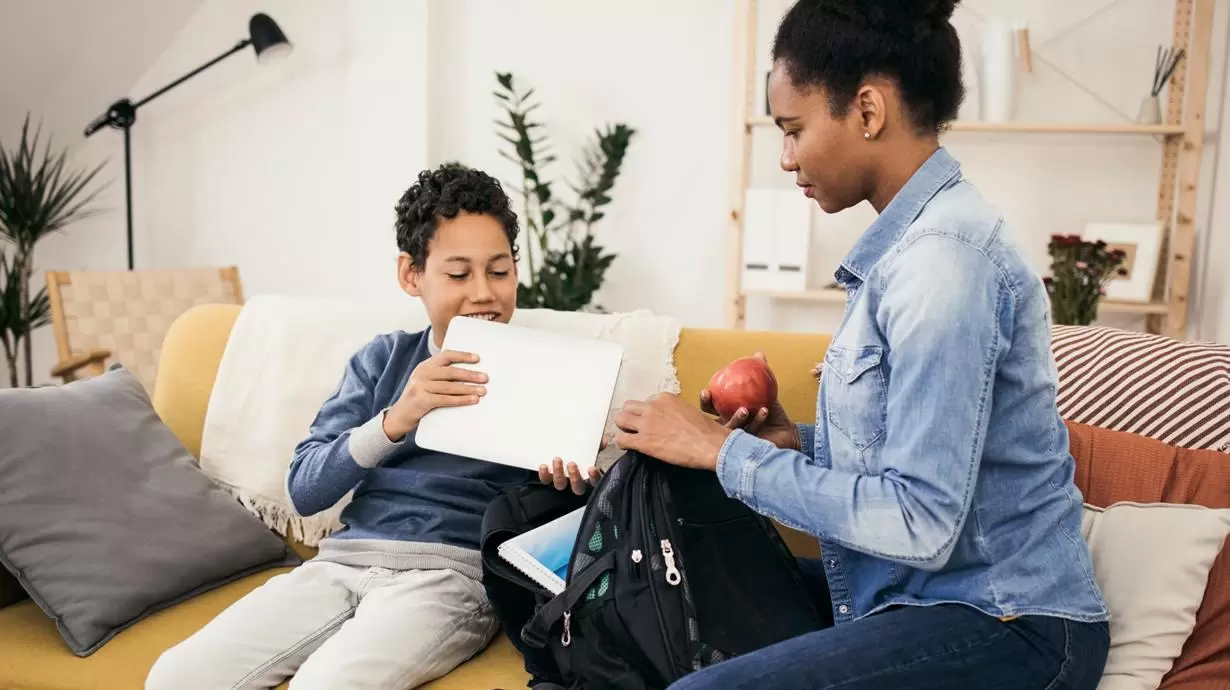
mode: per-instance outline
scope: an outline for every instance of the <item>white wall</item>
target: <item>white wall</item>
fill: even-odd
[[[271,0],[259,8],[277,21],[296,48],[284,62],[259,66],[250,50],[232,57],[146,107],[135,138],[137,267],[238,264],[247,294],[274,292],[362,299],[388,299],[397,294],[393,208],[409,179],[425,165],[427,153],[426,67],[426,1],[373,0],[357,3]],[[255,8],[245,0],[208,0],[133,90],[145,94],[176,78],[247,33],[247,19]]]
[[[645,307],[703,326],[721,325],[723,258],[730,118],[732,3],[724,0],[679,0],[665,4],[640,0],[618,6],[548,0],[462,0],[431,5],[431,161],[459,159],[514,181],[517,169],[497,154],[500,144],[491,121],[501,114],[491,95],[495,71],[511,71],[540,94],[547,131],[566,156],[596,122],[620,119],[639,129],[611,213],[600,229],[601,237],[620,253],[599,301],[610,309]],[[1122,122],[1134,115],[1150,79],[1155,45],[1171,41],[1173,0],[1103,0],[1073,5],[966,0],[954,18],[967,54],[967,99],[962,118],[977,118],[978,84],[972,66],[981,44],[981,22],[996,11],[1029,21],[1036,54],[1035,72],[1022,77],[1017,117],[1024,120]],[[944,140],[986,196],[1004,211],[1037,271],[1047,269],[1046,243],[1051,233],[1079,232],[1087,221],[1153,219],[1162,145],[1151,138],[1012,135],[952,133]],[[1209,101],[1210,142],[1206,147],[1198,229],[1202,244],[1230,243],[1228,223],[1211,224],[1210,213],[1224,62],[1227,8],[1222,2],[1217,11]],[[820,219],[813,228],[811,285],[827,284],[840,259],[874,216],[866,207]],[[840,306],[751,299],[748,325],[754,328],[831,330],[838,325]],[[756,130],[752,184],[789,187],[793,180],[776,166],[781,136],[768,127]],[[1193,308],[1191,336],[1230,339],[1215,329],[1213,304],[1223,293],[1215,271],[1197,272],[1194,297],[1210,296]],[[790,0],[762,1],[758,74],[767,69],[772,32]],[[1103,322],[1129,328],[1144,326],[1140,318],[1110,315]]]
[[[86,140],[82,134],[86,124],[126,91],[194,11],[200,0],[109,0],[106,4],[80,0],[52,0],[35,3],[18,0],[0,0],[0,63],[7,67],[0,71],[0,139],[8,149],[16,145],[23,120],[29,112],[33,124],[42,126],[43,141],[53,139],[53,151],[67,150],[70,168],[88,168],[103,163],[98,182],[111,182],[94,204],[103,213],[72,225],[41,243],[35,255],[36,287],[42,285],[42,272],[49,269],[96,268],[122,268],[125,262],[122,189],[123,171],[121,139],[117,131],[105,130]],[[33,340],[35,381],[46,381],[54,359],[54,337],[49,327],[36,332]],[[0,382],[8,383],[7,367],[0,357]]]
[[[723,0],[630,0],[619,3],[570,2],[558,0],[452,0],[431,5],[432,47],[432,162],[456,159],[488,170],[508,182],[517,183],[518,169],[497,153],[503,145],[492,121],[502,117],[493,94],[496,72],[513,72],[522,88],[534,87],[542,105],[535,114],[542,119],[560,160],[551,168],[556,179],[572,173],[572,159],[595,126],[621,120],[636,129],[609,214],[599,225],[600,241],[619,254],[596,301],[609,310],[644,308],[677,316],[692,324],[719,324],[722,318],[723,234],[725,227],[732,26],[730,3]],[[698,285],[695,275],[705,276],[706,285]]]
[[[1212,141],[1213,150],[1206,149],[1197,226],[1200,239],[1196,255],[1197,271],[1193,318],[1198,320],[1195,337],[1230,344],[1230,280],[1226,275],[1226,257],[1230,255],[1230,147],[1230,108],[1225,107],[1230,95],[1230,72],[1227,68],[1227,48],[1230,44],[1230,21],[1226,21],[1224,15],[1230,14],[1230,5],[1218,3],[1219,18],[1213,39],[1213,51],[1221,60],[1210,79],[1210,107],[1206,130]]]
[[[730,130],[732,3],[727,0],[632,0],[619,4],[557,0],[370,0],[363,2],[270,0],[258,9],[240,0],[207,0],[129,92],[138,98],[219,52],[246,32],[246,18],[257,9],[272,14],[297,47],[285,63],[259,67],[248,52],[233,57],[142,110],[135,138],[138,267],[239,264],[248,294],[275,292],[367,299],[398,299],[393,270],[392,205],[420,168],[447,160],[462,160],[515,182],[516,168],[498,155],[494,72],[509,70],[541,97],[541,114],[560,158],[555,175],[571,172],[570,158],[596,125],[621,120],[638,129],[600,237],[618,255],[598,302],[610,309],[648,308],[698,326],[721,326]],[[1004,209],[1039,271],[1046,269],[1045,240],[1053,232],[1077,232],[1087,220],[1152,218],[1162,145],[1148,138],[952,134],[945,139],[987,197]],[[1155,45],[1170,41],[1172,0],[1098,0],[1085,3],[998,3],[1026,14],[1033,28],[1037,70],[1023,81],[1019,114],[1022,119],[1107,121],[1132,115],[1148,84]],[[1219,157],[1229,5],[1218,2],[1210,80],[1208,130],[1197,226],[1200,242],[1190,335],[1230,342],[1230,298],[1215,257],[1230,251],[1230,202],[1213,203],[1230,192],[1227,156]],[[48,241],[40,267],[123,266],[122,199],[118,183],[101,229]],[[813,229],[811,284],[823,285],[871,215],[862,208],[844,217],[825,219]],[[839,308],[751,300],[748,325],[758,328],[831,330],[837,326]],[[754,184],[790,185],[790,177],[776,168],[780,138],[768,127],[756,133]],[[955,19],[970,57],[977,51],[979,22],[992,11],[993,0],[966,0]],[[763,56],[786,0],[766,0],[760,48]],[[50,334],[41,332],[39,372],[52,360]],[[971,72],[965,117],[976,114],[977,82]],[[88,142],[118,155],[118,134]],[[1139,328],[1141,321],[1112,316],[1107,323]],[[1079,29],[1063,37],[1057,33],[1075,23]],[[1085,86],[1073,86],[1060,70]]]

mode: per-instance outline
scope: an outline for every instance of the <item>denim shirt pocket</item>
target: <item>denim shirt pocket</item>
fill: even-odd
[[[887,387],[882,367],[883,347],[874,345],[848,347],[833,345],[826,351],[824,373],[832,375],[827,386],[827,418],[831,427],[860,453],[880,439],[885,434],[887,414]]]

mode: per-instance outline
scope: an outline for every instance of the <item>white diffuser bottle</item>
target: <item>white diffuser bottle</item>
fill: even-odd
[[[989,122],[1005,122],[1013,119],[1018,88],[1017,28],[1014,23],[1002,17],[991,17],[986,20],[984,28],[979,73],[980,119]]]

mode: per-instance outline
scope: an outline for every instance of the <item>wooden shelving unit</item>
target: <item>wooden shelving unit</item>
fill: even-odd
[[[761,297],[785,301],[845,304],[845,291],[840,288],[827,287],[813,290],[797,291],[744,290],[744,295],[751,297]],[[1169,310],[1169,305],[1164,302],[1134,302],[1114,300],[1102,300],[1099,311],[1103,313],[1110,313],[1144,315],[1165,315]]]
[[[1169,89],[1165,124],[1030,122],[999,123],[962,121],[953,123],[945,136],[963,132],[1019,135],[1110,136],[1147,136],[1159,139],[1164,147],[1158,189],[1157,218],[1163,223],[1163,241],[1153,299],[1148,302],[1102,301],[1099,312],[1145,316],[1147,330],[1183,339],[1187,330],[1192,253],[1195,247],[1194,217],[1204,132],[1205,106],[1214,0],[1175,0],[1173,46],[1186,48],[1186,56],[1174,72]],[[760,97],[761,81],[755,73],[758,0],[737,0],[734,45],[734,81],[742,87],[733,90],[732,165],[727,251],[725,317],[728,328],[744,328],[747,297],[841,305],[846,301],[843,289],[825,288],[798,292],[752,291],[742,289],[741,274],[743,234],[742,205],[752,162],[754,129],[775,126],[770,117],[752,114],[751,107]]]
[[[956,132],[1067,134],[1145,135],[1152,136],[1181,136],[1186,132],[1182,124],[1143,125],[1132,123],[1103,123],[999,122],[959,121],[950,124],[950,130]],[[748,127],[774,127],[775,123],[770,117],[761,115],[748,118]]]

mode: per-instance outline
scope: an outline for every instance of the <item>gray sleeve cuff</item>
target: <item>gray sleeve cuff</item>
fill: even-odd
[[[391,441],[384,432],[383,423],[385,411],[382,412],[360,426],[352,430],[348,440],[348,449],[355,463],[364,468],[370,468],[376,466],[404,443],[405,439],[395,442]]]

